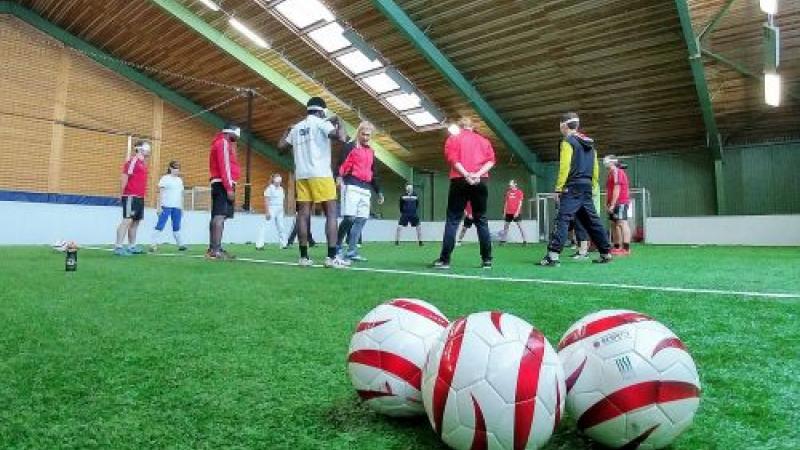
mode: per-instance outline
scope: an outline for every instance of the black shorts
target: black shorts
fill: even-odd
[[[122,196],[121,201],[123,214],[123,218],[138,221],[143,219],[144,215],[144,200],[142,197],[126,196]]]
[[[397,225],[405,227],[410,225],[414,227],[420,226],[420,218],[416,215],[401,215]]]
[[[521,220],[520,216],[518,215],[509,214],[505,214],[505,218],[504,219],[506,223],[516,222],[520,222]]]
[[[465,216],[463,222],[464,229],[465,228],[471,228],[475,222],[474,218],[471,218],[467,216]]]
[[[614,207],[611,214],[609,214],[609,220],[615,221],[620,220],[627,220],[631,218],[629,217],[630,211],[630,205],[626,204],[619,204]]]
[[[234,203],[228,199],[227,193],[224,188],[222,182],[213,182],[211,185],[212,207],[211,212],[211,216],[224,216],[227,218],[234,218]]]

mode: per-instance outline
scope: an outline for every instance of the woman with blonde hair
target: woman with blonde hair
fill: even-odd
[[[338,174],[338,183],[341,187],[341,210],[344,218],[339,228],[337,246],[341,251],[346,235],[348,248],[344,253],[344,259],[355,261],[366,261],[363,257],[359,255],[357,246],[364,226],[369,218],[372,191],[379,195],[379,201],[382,205],[384,199],[379,186],[376,168],[376,160],[373,149],[368,145],[374,131],[374,127],[370,122],[362,121],[357,128],[355,140],[346,143],[342,153],[342,162],[339,167]]]

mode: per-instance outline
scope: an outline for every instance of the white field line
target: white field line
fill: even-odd
[[[447,272],[412,271],[408,270],[386,269],[362,267],[350,267],[347,271],[408,275],[437,278],[519,283],[576,286],[664,292],[702,294],[769,298],[792,299],[800,299],[800,294],[790,293],[777,293],[694,288],[690,288],[609,283],[542,279],[531,278],[499,277],[471,275],[455,274]],[[286,266],[299,266],[295,262],[276,261],[248,258],[236,258],[237,261],[262,264]],[[189,255],[169,253],[157,253],[150,256],[196,258],[203,259],[204,255]],[[82,247],[91,250],[112,251],[111,249],[98,247]],[[323,265],[314,265],[313,268],[323,268]]]

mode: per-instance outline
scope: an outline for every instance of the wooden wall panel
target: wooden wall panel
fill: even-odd
[[[127,149],[127,137],[76,128],[66,127],[64,135],[64,145],[61,172],[61,193],[108,196],[116,197],[120,195],[119,180]]]

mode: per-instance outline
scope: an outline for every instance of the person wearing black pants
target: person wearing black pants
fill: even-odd
[[[450,184],[448,198],[447,215],[441,253],[438,259],[433,263],[433,267],[439,269],[448,269],[455,244],[457,231],[462,220],[467,201],[472,205],[473,217],[479,239],[482,267],[488,269],[492,268],[492,247],[486,214],[488,191],[486,184],[489,172],[495,163],[495,153],[489,140],[474,131],[472,121],[466,117],[459,120],[460,132],[449,137],[445,144],[445,157],[450,167]]]
[[[559,172],[555,188],[558,193],[559,206],[547,253],[539,264],[543,266],[556,266],[560,264],[559,257],[567,237],[569,225],[572,220],[576,220],[576,230],[580,224],[597,246],[601,256],[593,262],[606,263],[611,261],[610,246],[606,232],[595,208],[592,194],[598,182],[599,167],[593,140],[578,131],[580,120],[576,113],[567,113],[562,116],[560,126],[563,137],[560,146],[560,155]]]
[[[298,233],[298,229],[297,218],[299,217],[296,213],[296,219],[287,241],[287,246],[293,246],[294,242],[297,237]],[[316,244],[313,238],[311,231],[311,216],[308,216],[307,219],[308,227],[308,231],[309,247],[315,247]]]

